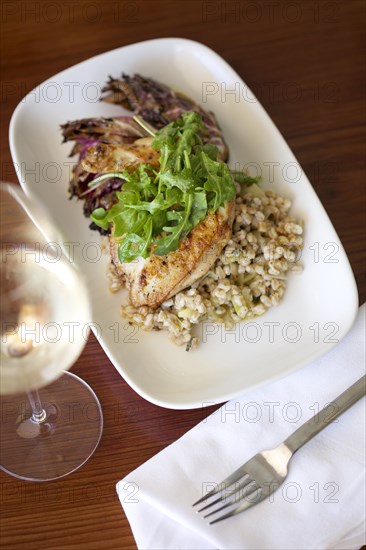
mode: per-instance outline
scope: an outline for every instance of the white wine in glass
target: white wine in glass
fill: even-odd
[[[53,234],[53,230],[44,213],[14,185],[0,183],[1,260],[0,264],[1,296],[1,350],[0,383],[1,405],[1,468],[8,473],[22,479],[40,481],[56,479],[75,471],[90,458],[99,443],[103,426],[103,418],[100,404],[93,390],[77,376],[65,371],[71,367],[80,355],[86,342],[91,315],[90,301],[82,275],[62,252],[62,243]]]

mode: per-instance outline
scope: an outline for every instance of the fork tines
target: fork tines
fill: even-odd
[[[244,471],[244,467],[241,467],[223,481],[212,490],[194,503],[193,506],[208,502],[196,512],[199,513],[211,509],[203,518],[209,517],[227,508],[232,508],[229,512],[209,522],[211,525],[236,514],[253,505],[261,495],[261,489],[255,481],[251,479],[249,475]],[[233,509],[232,507],[245,499],[247,499],[240,505]],[[249,499],[247,498],[255,493],[258,493]],[[217,498],[213,499],[216,494]]]

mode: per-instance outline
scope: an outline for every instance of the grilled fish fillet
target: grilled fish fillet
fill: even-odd
[[[110,235],[110,249],[112,260],[117,274],[126,281],[131,304],[137,307],[145,305],[155,308],[165,301],[193,283],[207,273],[221,252],[231,235],[234,212],[234,201],[227,202],[213,214],[208,214],[204,220],[199,224],[181,241],[178,249],[163,256],[151,255],[147,259],[139,258],[132,262],[120,263],[118,257],[118,247],[119,243],[114,237]],[[82,169],[93,174],[106,172],[119,171],[126,167],[136,166],[141,163],[145,163],[159,167],[159,152],[151,147],[152,137],[137,139],[134,143],[125,145],[99,144],[89,147],[81,163]]]
[[[200,223],[181,241],[178,249],[164,256],[150,255],[147,259],[140,258],[129,263],[120,263],[118,259],[118,241],[110,236],[110,249],[112,260],[117,274],[123,278],[129,291],[129,299],[132,305],[136,307],[145,305],[155,308],[165,301],[193,283],[207,273],[219,255],[229,239],[231,234],[234,215],[234,200],[226,203],[213,214],[208,214],[204,220]]]
[[[134,143],[122,145],[100,144],[89,147],[84,157],[81,161],[82,168],[89,173],[95,174],[105,172],[116,172],[121,170],[127,166],[135,166],[139,164],[144,163],[154,166],[158,166],[160,153],[151,146],[152,141],[151,137],[137,139]]]

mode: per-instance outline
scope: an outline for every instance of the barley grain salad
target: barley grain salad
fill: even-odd
[[[71,155],[79,155],[69,186],[70,195],[83,201],[84,214],[90,219],[92,229],[98,230],[106,241],[111,260],[108,276],[110,291],[115,292],[125,286],[129,293],[129,304],[121,306],[121,316],[144,330],[166,330],[174,343],[192,351],[200,343],[198,324],[206,320],[221,324],[231,330],[235,323],[244,322],[264,314],[270,308],[278,305],[285,293],[288,273],[302,270],[298,258],[303,245],[303,224],[290,214],[291,202],[270,189],[262,189],[259,178],[229,169],[227,162],[229,152],[213,113],[205,111],[191,100],[155,80],[137,75],[124,75],[119,79],[110,78],[104,89],[103,100],[120,105],[133,112],[133,116],[83,119],[68,122],[62,126],[64,141],[75,141]]]

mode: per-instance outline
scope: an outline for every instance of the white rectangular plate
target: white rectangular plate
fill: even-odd
[[[134,390],[146,399],[161,406],[178,409],[195,408],[231,399],[256,386],[285,375],[326,352],[345,336],[354,321],[358,303],[356,286],[349,263],[339,239],[326,213],[312,187],[285,141],[265,111],[241,79],[226,62],[210,49],[200,43],[178,38],[166,38],[137,43],[102,54],[65,70],[42,84],[25,97],[14,112],[10,127],[10,147],[20,182],[26,193],[42,203],[66,242],[73,243],[75,258],[85,275],[93,304],[93,320],[96,324],[101,345],[117,370]],[[109,293],[106,276],[107,257],[98,260],[99,235],[89,229],[89,221],[82,215],[82,203],[68,199],[68,189],[71,143],[62,144],[59,125],[73,119],[124,114],[120,107],[98,101],[101,89],[110,74],[117,77],[123,72],[130,74],[137,73],[154,78],[184,93],[215,113],[230,150],[230,165],[250,166],[250,173],[262,172],[262,182],[293,201],[292,213],[305,221],[305,244],[301,260],[304,267],[303,273],[290,276],[287,292],[281,304],[253,322],[239,324],[235,331],[229,332],[212,324],[199,329],[205,340],[197,350],[187,352],[171,343],[166,332],[147,333],[129,326],[118,314],[122,295]]]

